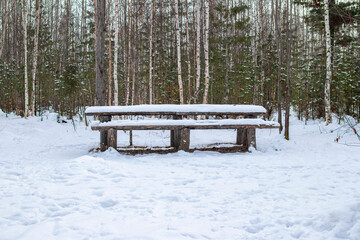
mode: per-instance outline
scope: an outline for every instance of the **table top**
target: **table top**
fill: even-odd
[[[85,113],[87,116],[96,115],[102,116],[121,115],[263,115],[266,113],[266,109],[264,107],[255,105],[241,105],[219,104],[185,104],[181,105],[173,104],[154,104],[150,105],[143,105],[121,106],[101,106],[87,107]]]

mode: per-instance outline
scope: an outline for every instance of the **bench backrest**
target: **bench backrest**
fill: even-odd
[[[217,115],[240,116],[250,116],[255,117],[266,114],[266,111],[264,107],[255,105],[233,105],[211,104],[189,104],[185,105],[167,104],[154,104],[152,105],[144,105],[122,106],[104,106],[88,107],[85,112],[86,116],[91,116],[95,115],[100,116],[131,115],[176,115],[180,116],[193,115]]]

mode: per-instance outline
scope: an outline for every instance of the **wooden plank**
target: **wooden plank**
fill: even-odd
[[[99,125],[95,125],[90,128],[93,130],[108,130],[112,128],[114,129],[121,130],[173,130],[180,129],[185,127],[191,129],[227,129],[252,128],[267,129],[278,128],[278,126],[264,125],[244,125],[240,124],[238,125],[234,124],[236,125],[146,125],[148,126],[142,125],[125,125],[121,126],[117,125],[109,125],[103,126]]]

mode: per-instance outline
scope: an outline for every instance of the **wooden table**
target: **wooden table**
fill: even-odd
[[[190,151],[190,129],[237,129],[237,139],[236,144],[241,145],[246,151],[251,145],[256,147],[255,128],[279,128],[278,123],[270,121],[264,121],[258,117],[265,115],[266,111],[262,106],[248,105],[218,105],[208,104],[186,105],[177,105],[167,104],[165,105],[146,105],[124,106],[108,106],[88,107],[85,112],[86,116],[99,116],[100,121],[93,124],[91,129],[100,131],[100,151],[104,151],[110,146],[117,149],[117,130],[171,130],[171,136],[170,146],[177,150]],[[113,121],[115,116],[121,120]]]

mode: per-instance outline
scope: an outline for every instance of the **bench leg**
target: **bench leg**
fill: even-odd
[[[109,147],[111,147],[115,149],[117,148],[117,130],[115,129],[109,129],[108,132],[108,141]]]
[[[106,130],[101,130],[100,133],[100,149],[102,152],[107,150],[109,145],[108,144],[108,131]],[[111,116],[100,116],[99,120],[101,121],[99,122],[107,122],[111,121]]]
[[[252,147],[256,148],[256,133],[255,128],[250,128],[246,129],[244,128],[240,128],[238,129],[237,130],[237,138],[236,143],[239,145],[243,145],[246,150],[248,150],[250,146],[254,146]]]
[[[181,131],[180,144],[178,149],[180,150],[184,150],[185,152],[189,152],[190,146],[190,129],[188,128],[184,128],[179,131]]]
[[[100,130],[100,151],[104,152],[105,151],[108,149],[108,131],[106,130]]]
[[[178,148],[180,144],[181,132],[180,128],[175,130],[171,130],[171,137],[170,135],[171,139],[170,146],[173,147]]]

